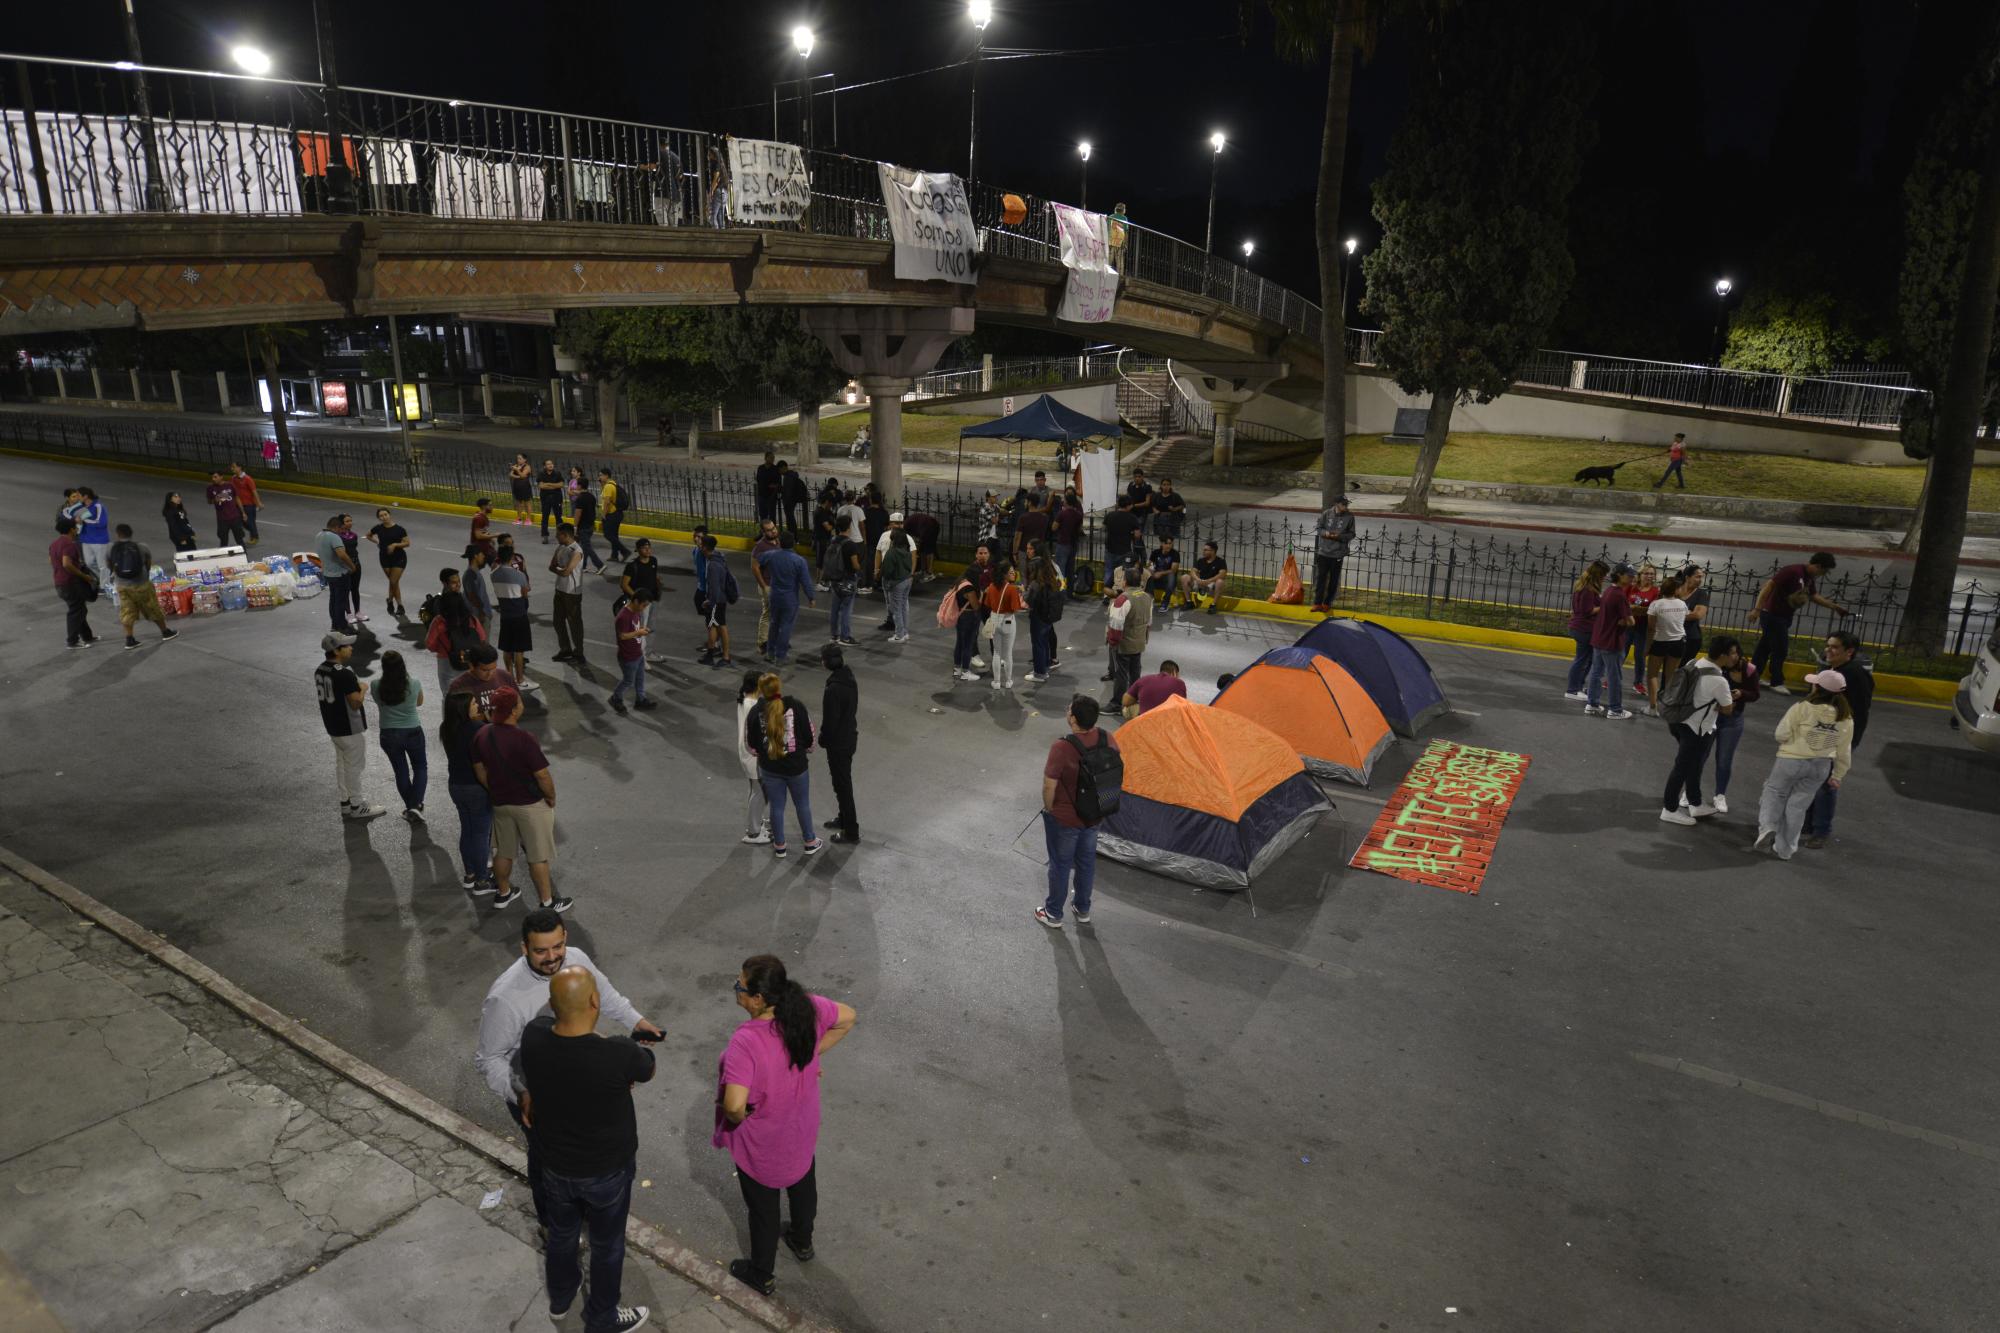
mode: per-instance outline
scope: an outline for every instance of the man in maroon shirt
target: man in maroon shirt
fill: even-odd
[[[1586,693],[1585,713],[1615,720],[1627,720],[1633,715],[1622,707],[1622,667],[1627,630],[1634,622],[1628,593],[1637,574],[1631,565],[1620,563],[1613,572],[1613,582],[1605,587],[1591,631],[1592,657]],[[1600,683],[1609,679],[1608,710],[1597,702]]]
[[[80,541],[76,535],[76,524],[68,518],[59,518],[56,523],[57,536],[48,549],[55,590],[65,605],[67,646],[71,649],[88,648],[96,638],[87,624],[87,607],[94,594],[94,579],[85,566]]]
[[[1781,693],[1788,693],[1783,677],[1795,611],[1809,602],[1824,606],[1844,618],[1851,612],[1818,593],[1818,581],[1837,566],[1834,555],[1820,551],[1805,563],[1781,567],[1761,586],[1755,605],[1761,635],[1751,657],[1765,684]]]
[[[1081,924],[1089,924],[1098,830],[1078,817],[1075,802],[1078,775],[1084,751],[1103,745],[1116,749],[1115,743],[1098,727],[1099,707],[1097,701],[1083,693],[1073,697],[1066,719],[1069,733],[1052,744],[1045,762],[1042,790],[1043,821],[1048,859],[1048,897],[1035,911],[1035,918],[1047,927],[1060,930],[1065,900],[1069,897],[1073,871],[1075,895],[1075,919]]]
[[[1159,672],[1137,678],[1123,695],[1124,716],[1129,719],[1149,711],[1173,696],[1187,698],[1187,690],[1177,663],[1171,660],[1161,662]]]
[[[1084,510],[1073,491],[1067,491],[1057,504],[1052,525],[1054,557],[1066,583],[1072,578],[1075,556],[1085,519]]]

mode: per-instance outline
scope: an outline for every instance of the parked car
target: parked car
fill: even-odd
[[[2000,624],[1996,624],[1993,633],[1982,647],[1971,674],[1961,680],[1955,695],[1952,723],[1974,747],[1987,752],[2000,752],[2000,696],[2000,658]]]

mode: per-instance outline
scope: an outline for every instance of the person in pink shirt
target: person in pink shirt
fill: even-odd
[[[790,1194],[791,1224],[782,1234],[786,1245],[801,1263],[813,1259],[812,1237],[817,1207],[815,1160],[820,1119],[820,1056],[851,1032],[858,1018],[853,1008],[809,993],[788,978],[783,962],[771,954],[746,958],[734,986],[735,1003],[751,1017],[735,1030],[720,1058],[713,1146],[730,1151],[750,1219],[751,1257],[730,1262],[731,1276],[767,1296],[775,1289],[774,1268],[780,1232],[780,1192]]]

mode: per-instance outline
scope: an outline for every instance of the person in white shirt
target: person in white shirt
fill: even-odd
[[[1658,716],[1657,703],[1662,679],[1677,669],[1688,656],[1685,625],[1689,614],[1689,604],[1682,597],[1684,578],[1679,574],[1669,574],[1661,585],[1660,593],[1647,608],[1649,628],[1646,662],[1646,703],[1640,711],[1647,716]]]
[[[1683,670],[1692,674],[1692,688],[1682,707],[1669,713],[1671,732],[1677,743],[1676,757],[1664,790],[1660,821],[1691,826],[1699,819],[1719,812],[1701,796],[1701,774],[1722,716],[1734,710],[1732,686],[1728,673],[1741,659],[1740,643],[1733,637],[1719,636],[1710,642],[1706,658],[1689,662]],[[1664,707],[1672,708],[1672,702],[1656,693],[1650,697]]]
[[[522,926],[522,954],[493,982],[483,1004],[475,1064],[488,1087],[503,1100],[515,1122],[523,1127],[527,1145],[527,1172],[538,1221],[547,1226],[547,1208],[540,1171],[540,1151],[535,1131],[523,1122],[521,1104],[526,1087],[518,1059],[522,1033],[533,1019],[550,1011],[548,982],[565,967],[580,967],[590,972],[596,980],[602,1013],[618,1025],[628,1027],[634,1039],[646,1043],[661,1041],[664,1032],[642,1016],[581,950],[566,947],[567,929],[556,910],[545,908],[529,911]]]
[[[843,498],[843,504],[837,509],[835,517],[846,540],[860,543],[864,541],[865,513],[854,493],[848,492]]]

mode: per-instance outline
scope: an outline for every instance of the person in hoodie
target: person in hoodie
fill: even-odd
[[[831,643],[821,650],[821,663],[829,674],[824,687],[818,744],[826,753],[838,809],[836,817],[825,825],[833,830],[830,840],[837,844],[853,844],[859,842],[858,823],[853,786],[853,762],[858,740],[858,687],[852,671],[845,664],[841,647]]]

